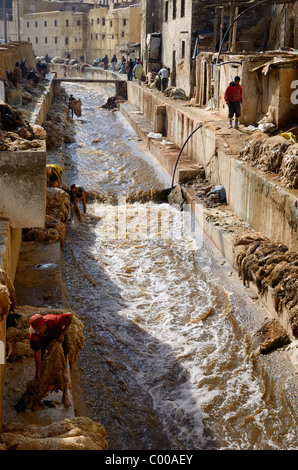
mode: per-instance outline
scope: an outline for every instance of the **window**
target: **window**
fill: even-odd
[[[102,40],[105,40],[106,35],[104,33],[102,36]]]
[[[125,35],[124,31],[122,31],[121,36],[124,37]]]
[[[58,42],[58,38],[56,36],[54,40],[55,44],[59,43]]]
[[[100,20],[101,19],[97,18],[97,24],[100,24]]]
[[[102,25],[105,26],[105,18],[102,18]]]
[[[44,27],[47,27],[47,21],[44,21]]]
[[[37,29],[38,25],[38,22],[36,20],[35,22],[35,26]]]
[[[47,44],[47,37],[45,37],[45,44]]]
[[[38,37],[36,37],[35,40],[36,44],[38,44]]]
[[[77,20],[77,26],[80,26],[81,24],[81,20]]]
[[[185,57],[185,41],[182,41],[181,54],[181,58],[184,59]]]
[[[110,23],[110,27],[114,26],[113,25],[113,21],[111,19]]]
[[[167,0],[165,3],[165,22],[169,21],[168,20],[168,9],[169,3]]]
[[[27,22],[27,28],[29,28],[29,22]]]
[[[177,9],[176,4],[176,0],[173,0],[173,19],[177,18],[176,17],[176,11]]]
[[[67,18],[66,23],[66,27],[70,26],[69,25],[69,20]]]
[[[54,26],[57,27],[57,20],[54,20]]]
[[[127,20],[125,19],[123,19],[123,26],[126,26],[127,22]]]
[[[30,43],[30,37],[28,37],[27,40],[28,43]]]
[[[69,38],[67,37],[65,37],[65,45],[69,45]]]
[[[185,17],[185,0],[181,0],[181,17]]]

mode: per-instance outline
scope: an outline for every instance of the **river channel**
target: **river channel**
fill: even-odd
[[[162,173],[161,169],[149,159],[135,133],[127,124],[119,111],[113,112],[100,108],[107,98],[98,90],[82,85],[68,85],[66,91],[82,99],[82,116],[75,119],[75,142],[66,146],[64,183],[76,183],[97,196],[87,204],[87,214],[80,223],[69,222],[64,251],[66,281],[70,306],[83,320],[86,340],[79,361],[82,374],[82,394],[90,418],[104,424],[110,449],[119,450],[194,450],[227,450],[280,450],[297,448],[295,418],[280,389],[253,357],[250,344],[232,314],[239,308],[239,315],[245,315],[245,305],[241,298],[235,299],[221,281],[219,272],[213,269],[212,252],[208,244],[196,239],[197,228],[185,229],[189,222],[175,207],[146,200],[143,196],[169,186],[169,176]]]

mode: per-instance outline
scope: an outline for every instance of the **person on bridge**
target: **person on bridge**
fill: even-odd
[[[242,92],[242,88],[240,84],[240,77],[236,76],[232,82],[230,83],[225,92],[224,98],[229,108],[229,128],[232,128],[232,123],[233,117],[235,114],[235,128],[238,129],[239,127],[239,118],[241,114]]]
[[[43,316],[39,314],[34,314],[30,319],[30,326],[29,330],[30,336],[30,347],[34,351],[35,367],[36,369],[35,378],[41,382],[41,370],[42,360],[47,349],[51,341],[56,340],[62,344],[65,360],[67,363],[67,357],[70,351],[68,339],[66,334],[73,317],[73,313],[69,312],[70,313],[56,314],[48,314]],[[67,383],[63,390],[62,402],[63,402],[65,408],[69,408],[71,404],[68,396]]]

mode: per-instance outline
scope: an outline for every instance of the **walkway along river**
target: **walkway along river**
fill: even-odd
[[[109,448],[114,450],[165,449],[183,450],[204,449],[295,449],[297,445],[295,418],[284,397],[280,382],[271,377],[262,359],[255,358],[250,343],[235,318],[245,315],[254,317],[253,304],[248,304],[243,293],[237,296],[228,286],[228,271],[215,269],[215,260],[208,242],[196,246],[190,232],[183,230],[186,224],[178,210],[164,203],[145,202],[119,203],[119,197],[134,195],[139,197],[169,185],[169,181],[140,150],[135,132],[128,127],[120,113],[99,108],[106,100],[106,96],[87,86],[68,85],[66,91],[82,99],[82,117],[75,119],[76,141],[66,148],[64,183],[77,183],[98,196],[87,205],[87,214],[79,224],[69,223],[64,251],[66,278],[70,306],[84,321],[86,342],[79,361],[82,371],[83,396],[89,417],[102,423],[106,429]]]

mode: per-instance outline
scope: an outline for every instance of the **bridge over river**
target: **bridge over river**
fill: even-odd
[[[78,83],[91,83],[89,84],[100,83],[106,84],[110,83],[115,84],[115,95],[122,98],[127,99],[127,88],[126,84],[127,84],[126,80],[114,79],[97,79],[75,78],[71,78],[66,77],[62,78],[54,78],[53,81],[54,86],[53,88],[54,92],[54,96],[60,95],[61,82]]]

